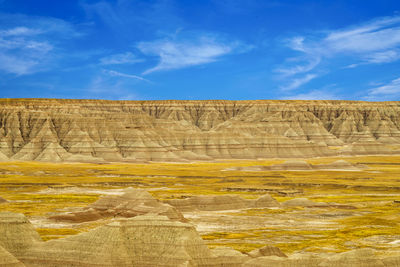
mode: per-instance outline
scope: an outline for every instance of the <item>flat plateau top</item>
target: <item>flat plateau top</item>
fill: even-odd
[[[400,105],[400,101],[387,101],[377,102],[361,101],[339,100],[106,100],[84,99],[58,99],[36,98],[0,98],[0,104],[10,104],[10,105],[31,103],[34,104],[43,104],[43,103],[56,105],[57,104],[111,104],[142,105],[164,104],[173,105],[175,104],[180,105],[192,105],[221,104],[248,105],[279,104],[302,105],[308,104],[319,105],[339,105],[343,104],[368,105]]]

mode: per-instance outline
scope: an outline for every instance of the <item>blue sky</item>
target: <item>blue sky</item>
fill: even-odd
[[[338,0],[330,1],[218,0],[149,0],[145,1],[125,0],[76,0],[60,1],[0,0],[0,97],[23,98],[56,98],[149,100],[168,99],[337,99],[377,101],[400,100],[400,2],[396,0]]]

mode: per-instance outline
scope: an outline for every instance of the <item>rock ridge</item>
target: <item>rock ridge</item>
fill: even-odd
[[[295,158],[348,155],[400,154],[400,102],[326,101],[313,101],[255,100],[237,101],[221,100],[189,101],[177,100],[155,101],[67,100],[57,99],[0,99],[0,161],[14,160],[61,161],[170,161],[230,159],[285,158]]]

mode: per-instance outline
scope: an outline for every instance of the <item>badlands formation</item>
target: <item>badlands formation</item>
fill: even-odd
[[[400,154],[400,102],[317,101],[222,101],[111,101],[89,100],[11,99],[2,99],[0,103],[0,160],[73,161],[169,161],[196,160],[278,158],[381,154]]]
[[[130,266],[236,266],[321,267],[338,266],[351,267],[400,266],[400,102],[314,101],[118,101],[23,99],[2,99],[0,103],[0,267],[13,266],[53,267],[58,266],[89,267]]]
[[[98,211],[107,211],[107,215],[117,217],[111,222],[98,227],[90,231],[67,237],[43,242],[29,220],[22,214],[7,212],[0,212],[0,266],[30,266],[34,267],[49,266],[98,266],[102,267],[139,266],[235,266],[251,267],[262,266],[296,266],[304,267],[342,266],[346,267],[359,266],[371,267],[380,266],[400,266],[400,253],[379,256],[374,249],[360,249],[328,255],[322,255],[311,253],[292,254],[288,256],[276,247],[268,245],[246,253],[241,253],[229,247],[208,248],[193,224],[172,220],[166,216],[157,215],[161,203],[142,190],[137,190],[129,188],[119,197],[105,197],[90,206]],[[200,202],[223,211],[233,207],[214,205],[221,201],[217,198],[199,198],[191,202],[193,208],[201,208]],[[140,215],[132,213],[118,216],[121,211],[135,210],[144,203],[159,203]],[[251,207],[262,199],[260,207],[269,206],[279,206],[278,202],[268,195],[248,203]],[[62,219],[52,217],[52,221]]]

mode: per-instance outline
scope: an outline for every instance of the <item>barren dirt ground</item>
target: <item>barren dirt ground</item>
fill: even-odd
[[[0,162],[0,196],[9,201],[0,205],[0,210],[24,213],[35,226],[44,240],[59,238],[89,230],[106,221],[100,221],[85,223],[61,223],[49,220],[48,216],[64,211],[74,210],[94,202],[102,195],[119,195],[127,187],[147,189],[155,198],[163,200],[186,198],[195,195],[217,195],[224,194],[239,195],[244,198],[254,199],[267,193],[282,203],[282,207],[242,209],[218,211],[192,211],[183,213],[195,226],[210,247],[227,246],[243,251],[248,251],[268,244],[279,247],[285,253],[308,251],[323,253],[338,252],[365,247],[369,247],[381,250],[400,250],[400,156],[370,156],[364,157],[329,158],[307,159],[306,162],[314,165],[331,163],[338,160],[344,160],[355,166],[354,170],[343,169],[319,170],[266,170],[260,166],[269,166],[285,162],[285,160],[232,161],[184,163],[162,163],[128,164],[117,163],[103,164],[75,163]],[[307,205],[294,201],[283,204],[286,200],[308,198],[311,202]]]

